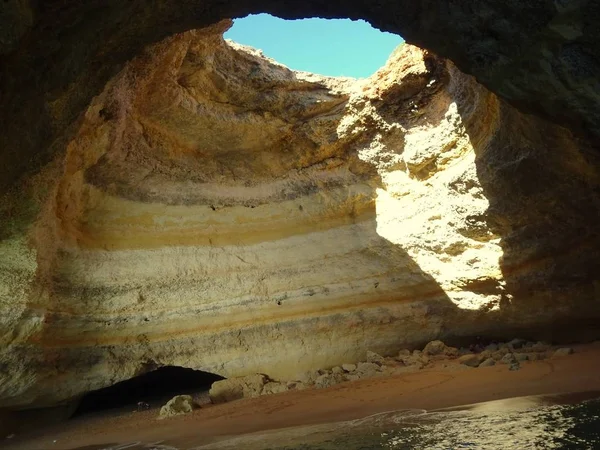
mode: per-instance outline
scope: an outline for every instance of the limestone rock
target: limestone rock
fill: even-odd
[[[509,365],[517,362],[517,361],[514,354],[512,353],[506,353],[498,362],[502,364],[509,364]]]
[[[307,371],[296,375],[295,379],[300,382],[306,385],[313,385],[317,377],[321,374],[317,371]]]
[[[552,356],[553,358],[556,357],[560,357],[567,356],[574,353],[574,351],[572,348],[568,347],[563,347],[565,348],[560,348],[555,351],[554,352]]]
[[[267,382],[264,386],[260,394],[261,395],[275,394],[285,392],[289,390],[287,383],[275,382]]]
[[[527,341],[523,339],[516,338],[508,342],[509,349],[510,348],[514,349],[514,350],[523,348],[527,342]]]
[[[332,374],[343,374],[345,371],[342,367],[338,366],[336,366],[331,369]]]
[[[381,366],[385,364],[385,358],[382,356],[376,353],[371,351],[367,351],[367,362],[372,363],[374,363]]]
[[[423,350],[423,354],[431,356],[437,355],[444,354],[445,350],[446,350],[446,346],[443,342],[439,340],[435,340],[428,343]]]
[[[486,367],[493,366],[497,363],[496,362],[493,358],[488,358],[484,360],[477,366],[480,367]]]
[[[377,376],[381,370],[381,368],[378,364],[367,362],[358,363],[355,373],[357,375],[361,378],[369,378]]]
[[[265,376],[261,374],[255,374],[246,376],[227,379],[218,381],[213,383],[209,392],[211,401],[216,404],[223,403],[244,398],[251,398],[260,396],[267,381]]]
[[[532,345],[529,349],[529,351],[542,353],[547,352],[551,348],[548,344],[541,342],[537,342]]]
[[[457,360],[459,364],[465,365],[471,367],[478,367],[480,363],[481,360],[479,356],[475,354],[468,354],[466,355],[460,356]]]
[[[337,373],[333,373],[331,374],[327,374],[319,376],[315,381],[315,388],[326,388],[337,384],[345,381],[345,375]]]
[[[192,396],[188,395],[178,395],[169,400],[165,405],[161,407],[159,415],[160,415],[160,418],[165,418],[173,416],[191,413],[194,409],[194,402]]]
[[[309,385],[303,383],[298,381],[289,381],[291,382],[287,382],[286,387],[287,385],[288,390],[303,390],[309,388]]]
[[[493,343],[488,345],[484,349],[493,353],[497,351],[499,348],[497,344]]]
[[[529,355],[526,353],[514,353],[514,357],[516,361],[521,362],[529,360]]]
[[[356,370],[357,366],[354,364],[348,364],[348,363],[342,365],[342,369],[346,372],[352,372]]]
[[[406,349],[403,349],[399,351],[397,358],[398,360],[402,360],[405,358],[409,357],[411,354],[410,350]]]

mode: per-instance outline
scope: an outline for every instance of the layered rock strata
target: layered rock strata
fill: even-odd
[[[299,372],[364,360],[368,348],[387,356],[441,337],[454,338],[482,334],[506,338],[523,329],[533,338],[558,319],[571,323],[599,317],[597,274],[599,237],[594,223],[600,212],[598,156],[566,129],[516,111],[444,59],[407,45],[396,51],[382,69],[367,80],[335,79],[291,71],[251,49],[222,41],[227,22],[207,29],[177,35],[150,47],[123,69],[92,102],[63,153],[3,198],[0,294],[1,345],[0,405],[11,408],[53,405],[164,365],[189,367],[229,377],[260,373],[275,379],[293,379]]]

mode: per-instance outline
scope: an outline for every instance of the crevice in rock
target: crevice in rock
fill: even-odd
[[[126,408],[136,410],[160,405],[173,396],[183,394],[194,394],[203,392],[208,390],[213,382],[225,379],[219,375],[177,366],[164,366],[152,371],[98,390],[89,392],[82,397],[78,407],[72,417],[113,409]]]

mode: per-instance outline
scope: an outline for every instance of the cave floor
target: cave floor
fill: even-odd
[[[295,426],[351,420],[382,412],[403,409],[436,409],[522,396],[564,393],[576,393],[600,391],[600,342],[574,346],[575,354],[547,360],[522,363],[520,371],[512,371],[505,365],[481,368],[444,368],[440,365],[417,372],[344,383],[326,389],[295,391],[205,407],[187,415],[158,421],[158,408],[140,412],[115,412],[78,418],[28,435],[16,436],[1,443],[4,449],[53,449],[150,448],[140,445],[125,447],[129,443],[140,442],[145,444],[160,442],[179,448],[190,448],[236,435]]]

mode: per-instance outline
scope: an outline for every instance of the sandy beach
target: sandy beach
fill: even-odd
[[[382,412],[403,409],[422,409],[431,410],[519,396],[600,391],[600,343],[575,346],[575,354],[558,358],[523,363],[519,371],[510,371],[507,365],[477,368],[438,365],[416,372],[349,382],[319,390],[315,389],[289,392],[205,407],[189,415],[160,420],[156,409],[141,412],[105,413],[75,419],[25,435],[3,440],[2,447],[9,449],[98,449],[109,444],[123,444],[136,442],[149,443],[161,441],[182,449],[190,448],[230,436],[288,427],[351,420]]]

